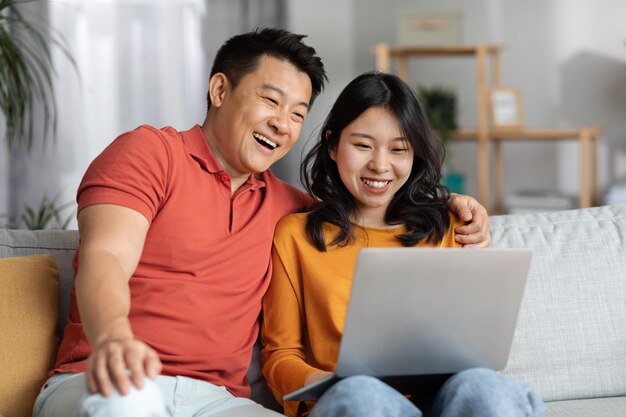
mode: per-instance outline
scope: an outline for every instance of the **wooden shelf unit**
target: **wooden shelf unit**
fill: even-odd
[[[452,138],[456,140],[473,140],[477,142],[477,167],[478,199],[485,207],[490,208],[489,171],[489,146],[493,143],[495,172],[494,181],[494,211],[502,212],[503,168],[501,146],[502,141],[535,141],[578,140],[580,147],[580,184],[579,207],[589,207],[599,200],[599,192],[597,168],[599,129],[595,128],[569,129],[536,129],[494,130],[489,125],[489,113],[488,92],[490,88],[501,86],[501,46],[482,44],[461,46],[419,47],[394,46],[381,43],[374,46],[374,52],[376,59],[376,70],[386,72],[391,72],[391,59],[396,59],[396,71],[399,77],[409,83],[409,62],[411,58],[427,57],[458,56],[473,57],[476,62],[476,101],[477,123],[475,130],[459,130],[453,133]],[[487,67],[491,60],[491,70]]]
[[[587,127],[578,129],[531,129],[504,131],[490,131],[489,140],[493,143],[494,155],[494,212],[499,213],[503,212],[503,177],[504,179],[501,145],[503,141],[528,141],[545,142],[574,140],[578,142],[580,151],[579,162],[580,169],[578,207],[589,207],[596,204],[600,201],[598,169],[598,143],[600,135],[600,129]],[[464,141],[469,140],[475,141],[478,136],[477,130],[462,129],[451,134],[454,140]]]

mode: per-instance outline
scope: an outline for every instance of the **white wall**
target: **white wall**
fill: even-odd
[[[88,2],[80,0],[65,0],[49,4],[49,24],[61,33],[78,68],[77,72],[58,48],[52,48],[56,74],[55,87],[58,110],[58,127],[56,143],[43,147],[36,141],[31,152],[17,151],[10,153],[10,164],[4,164],[0,157],[0,173],[8,171],[9,180],[6,193],[4,177],[0,185],[0,198],[7,196],[8,203],[0,204],[0,213],[8,211],[15,219],[26,205],[37,208],[43,197],[56,198],[59,205],[74,201],[77,188],[88,165],[116,136],[141,124],[159,126],[172,125],[182,130],[202,122],[206,109],[207,70],[202,42],[202,28],[204,21],[205,7],[202,0],[172,0],[156,2],[149,0],[119,0],[104,2]],[[33,2],[33,7],[40,7],[38,3]]]
[[[600,160],[601,185],[605,187],[626,175],[626,26],[623,19],[626,14],[626,3],[622,0],[529,0],[522,2],[514,0],[394,0],[322,1],[290,0],[291,29],[309,34],[309,42],[317,49],[328,68],[331,81],[330,88],[316,106],[315,112],[326,110],[341,87],[359,73],[374,69],[375,63],[369,47],[378,42],[396,43],[396,9],[409,8],[428,10],[458,10],[463,13],[462,42],[469,44],[480,42],[497,43],[504,45],[502,60],[502,84],[517,86],[522,90],[526,123],[530,127],[578,127],[594,123],[603,129]],[[555,189],[575,195],[578,191],[578,149],[575,143],[549,144],[534,143],[509,143],[504,146],[505,175],[504,179],[505,191],[516,191],[522,189]],[[469,58],[430,58],[411,60],[411,82],[427,84],[442,84],[456,89],[459,96],[460,125],[468,127],[475,127],[475,62]],[[468,175],[468,193],[476,194],[475,146],[471,144],[457,144],[453,146],[454,164]],[[316,114],[307,123],[309,128],[323,117]]]
[[[0,141],[0,228],[7,223],[7,219],[4,217],[9,211],[9,167],[7,147],[4,141]],[[0,138],[4,139],[4,131],[0,128]],[[2,114],[0,116],[0,126],[3,126]]]
[[[288,11],[287,15],[288,29],[296,33],[306,34],[305,43],[315,48],[317,53],[323,60],[329,80],[328,84],[322,93],[317,99],[305,123],[300,139],[289,154],[274,167],[273,171],[281,178],[299,186],[299,170],[302,153],[308,141],[313,141],[317,139],[316,135],[333,103],[343,87],[355,76],[354,62],[355,54],[353,20],[353,0],[287,0]],[[327,12],[332,9],[332,13]]]

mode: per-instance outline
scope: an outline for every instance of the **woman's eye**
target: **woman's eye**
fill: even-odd
[[[370,146],[366,144],[360,143],[355,144],[356,147],[362,149],[370,149]]]

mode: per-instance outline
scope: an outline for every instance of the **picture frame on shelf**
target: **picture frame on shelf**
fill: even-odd
[[[397,35],[397,44],[405,46],[419,46],[424,47],[447,46],[455,46],[461,44],[461,32],[462,12],[455,10],[443,10],[435,11],[431,10],[409,9],[399,9],[396,11],[397,19],[396,27]]]
[[[524,128],[524,120],[522,100],[520,90],[515,87],[494,87],[489,89],[489,99],[491,128],[495,130],[501,129],[510,130],[520,130]]]

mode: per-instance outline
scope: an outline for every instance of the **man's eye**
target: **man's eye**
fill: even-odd
[[[268,101],[273,104],[276,105],[278,104],[278,101],[272,98],[268,97],[264,97],[265,100]]]
[[[305,115],[298,113],[293,113],[293,116],[294,120],[299,121],[304,121],[305,117]]]

